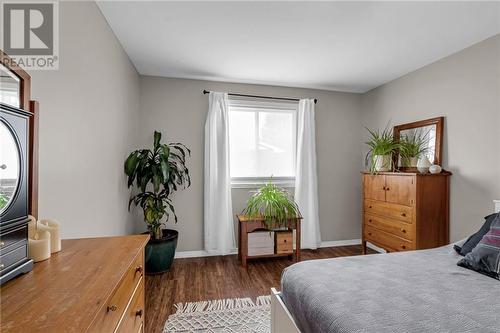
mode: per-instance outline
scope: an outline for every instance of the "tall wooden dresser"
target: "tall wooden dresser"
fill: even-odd
[[[452,174],[446,171],[439,174],[432,174],[385,172],[373,175],[365,171],[362,175],[363,187],[363,208],[362,237],[363,253],[366,253],[366,245],[367,241],[390,252],[432,248],[448,244],[449,240],[449,178]]]

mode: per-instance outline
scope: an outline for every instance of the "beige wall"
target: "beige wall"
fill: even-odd
[[[466,237],[476,230],[482,224],[482,217],[493,210],[492,199],[500,199],[500,34],[373,90],[363,96],[364,124],[370,127],[384,127],[390,120],[394,125],[439,116],[445,116],[444,147],[444,167],[452,171],[451,186],[451,240],[456,240]]]
[[[133,231],[132,217],[127,211],[128,192],[123,174],[123,162],[136,137],[133,126],[137,123],[139,100],[138,74],[104,19],[94,2],[60,2],[59,9],[60,66],[58,71],[32,71],[32,97],[40,102],[40,152],[39,217],[58,219],[62,225],[62,237],[68,238],[128,234]]]
[[[141,145],[151,145],[153,130],[160,130],[168,141],[180,141],[192,148],[192,157],[189,162],[193,183],[190,189],[176,193],[174,201],[180,222],[174,226],[169,222],[169,227],[180,230],[180,239],[178,249],[182,251],[203,249],[203,179],[204,125],[208,107],[208,96],[201,93],[203,89],[254,94],[319,98],[316,111],[320,222],[323,241],[354,239],[360,238],[360,233],[359,136],[361,123],[360,96],[356,94],[267,86],[235,84],[179,79],[171,79],[156,77],[141,77],[141,126],[139,131]],[[244,206],[248,193],[248,189],[233,189],[233,206],[235,213],[240,212]],[[143,228],[142,224],[138,221],[138,227]]]
[[[446,115],[444,157],[444,167],[453,170],[451,200],[451,238],[455,240],[466,236],[478,227],[482,216],[492,210],[491,199],[500,198],[500,110],[499,105],[500,37],[497,36],[373,90],[365,95],[303,89],[138,76],[134,68],[94,3],[90,2],[60,2],[60,69],[56,71],[33,71],[33,97],[41,103],[40,132],[40,216],[61,220],[63,238],[127,234],[144,228],[140,214],[127,212],[128,191],[122,171],[124,158],[133,149],[151,144],[153,129],[161,130],[168,141],[180,141],[192,148],[193,155],[189,162],[193,183],[192,188],[177,193],[174,199],[180,222],[174,228],[181,232],[179,250],[201,250],[203,246],[203,139],[208,97],[200,92],[204,89],[281,96],[313,97],[320,99],[316,109],[320,222],[323,241],[355,239],[360,238],[360,212],[361,208],[359,175],[365,150],[361,139],[367,137],[363,127],[383,127],[389,121],[395,124],[442,115]],[[240,212],[248,196],[248,189],[233,189],[233,204],[235,213]]]

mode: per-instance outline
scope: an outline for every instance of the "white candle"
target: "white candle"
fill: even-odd
[[[28,240],[28,252],[29,258],[36,262],[42,261],[50,258],[51,254],[51,246],[50,242],[52,237],[48,231],[38,231],[33,234],[33,238],[30,237]]]
[[[37,229],[40,231],[48,231],[50,234],[51,249],[51,253],[59,252],[61,249],[60,226],[58,222],[53,220],[45,219],[43,219],[37,223]]]

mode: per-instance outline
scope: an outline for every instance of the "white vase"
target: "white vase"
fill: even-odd
[[[430,168],[431,164],[429,160],[426,155],[424,155],[420,157],[417,164],[417,168],[420,173],[427,173],[429,170],[429,166]]]
[[[374,158],[374,170],[378,172],[383,172],[392,170],[391,169],[391,163],[392,155],[375,155]]]
[[[441,173],[442,169],[441,166],[434,164],[429,167],[429,172],[432,174],[437,174]]]

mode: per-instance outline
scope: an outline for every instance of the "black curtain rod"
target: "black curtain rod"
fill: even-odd
[[[255,95],[242,94],[234,93],[228,93],[229,96],[246,97],[256,98],[267,99],[281,100],[294,101],[300,101],[300,99],[296,98],[276,97],[267,96]],[[207,90],[203,90],[203,94],[207,94],[211,92]],[[317,99],[314,99],[314,103],[316,104],[317,103]]]

